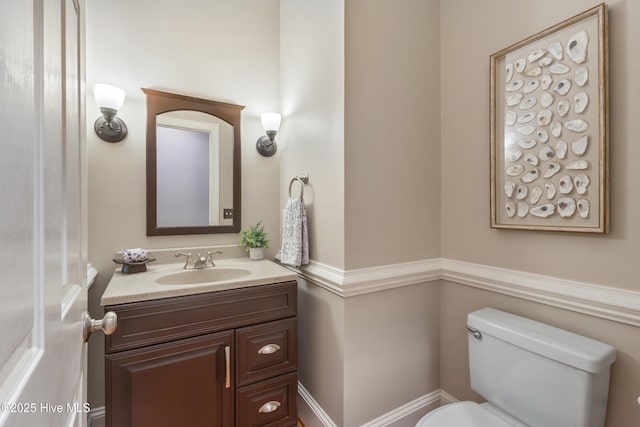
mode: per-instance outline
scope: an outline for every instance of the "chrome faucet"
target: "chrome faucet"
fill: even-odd
[[[175,257],[186,256],[186,262],[182,269],[202,269],[206,268],[215,267],[215,264],[213,258],[213,254],[223,254],[223,251],[217,250],[212,252],[208,252],[206,257],[200,254],[196,255],[195,260],[190,253],[182,253],[180,252],[175,254]]]

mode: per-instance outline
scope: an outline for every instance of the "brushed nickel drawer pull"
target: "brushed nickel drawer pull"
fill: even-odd
[[[258,354],[265,355],[272,354],[280,350],[280,346],[276,344],[268,344],[258,349]]]
[[[276,401],[269,401],[260,407],[259,412],[262,413],[270,413],[275,411],[280,407],[281,403]]]
[[[230,346],[225,346],[224,350],[225,352],[225,363],[226,367],[225,380],[225,388],[230,388],[230,381],[231,377],[230,372]]]

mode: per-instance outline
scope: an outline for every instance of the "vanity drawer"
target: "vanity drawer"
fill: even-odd
[[[297,372],[288,374],[238,389],[236,393],[236,425],[246,427],[253,427],[262,426],[277,427],[296,426],[297,420],[296,398],[297,394]]]
[[[114,333],[106,337],[105,352],[110,353],[225,330],[296,316],[297,304],[296,282],[281,283],[178,297],[109,306],[105,307],[105,311],[115,311],[118,317],[118,326]]]
[[[296,317],[263,324],[237,329],[235,333],[236,350],[236,385],[242,386],[275,376],[297,370],[297,340]]]

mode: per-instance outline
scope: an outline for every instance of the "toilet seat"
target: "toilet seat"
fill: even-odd
[[[475,402],[469,401],[464,401],[446,405],[432,411],[419,420],[415,427],[510,427],[514,425],[509,423],[502,418]]]

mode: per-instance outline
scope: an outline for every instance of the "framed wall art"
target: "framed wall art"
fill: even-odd
[[[607,9],[605,4],[601,4],[498,52],[491,57],[491,227],[498,228],[599,233],[606,233],[608,217],[608,95]]]

